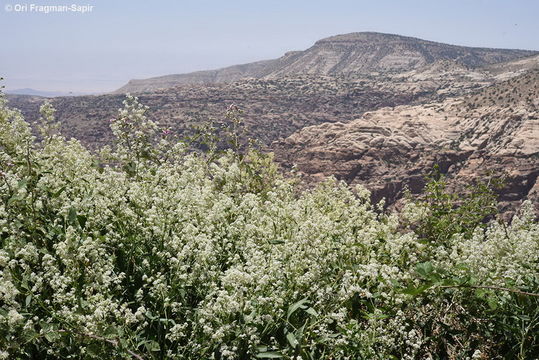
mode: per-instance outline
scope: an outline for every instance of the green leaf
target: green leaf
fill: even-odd
[[[25,179],[23,179],[19,181],[17,187],[19,188],[17,189],[26,188],[28,181]]]
[[[147,311],[146,314],[145,314],[147,318],[153,321],[154,320],[158,319],[158,316],[152,315],[154,314],[150,311]]]
[[[489,292],[484,289],[476,289],[475,292],[475,296],[479,298],[486,298],[489,294]]]
[[[118,335],[118,330],[116,326],[112,325],[110,325],[105,329],[104,333],[103,333],[105,337],[114,337]]]
[[[58,332],[54,331],[50,331],[52,332],[48,332],[44,335],[46,339],[50,342],[54,342],[54,341],[59,339],[61,336]]]
[[[418,295],[422,293],[426,290],[430,288],[433,285],[431,284],[426,284],[418,287],[410,286],[402,290],[402,293],[414,296]]]
[[[101,353],[101,348],[100,344],[95,343],[91,343],[87,345],[86,346],[86,351],[87,351],[89,355],[96,357],[100,357],[99,356]]]
[[[152,341],[147,342],[145,345],[146,349],[151,352],[156,352],[160,351],[160,346],[158,342],[152,340]]]
[[[7,205],[9,206],[14,202],[21,200],[25,199],[24,198],[24,196],[20,195],[15,195],[11,197],[8,201]]]
[[[21,284],[20,283],[21,288],[25,289],[26,290],[30,290],[30,286],[28,282],[29,278],[29,275],[25,275],[22,279]]]
[[[496,298],[492,296],[488,296],[490,297],[487,297],[487,303],[490,309],[494,311],[498,309],[498,302]]]
[[[424,278],[427,278],[433,273],[434,269],[433,265],[429,262],[423,262],[425,263],[421,263],[417,264],[415,269],[418,274]]]
[[[291,333],[291,332],[287,334],[286,337],[289,343],[292,347],[292,348],[296,348],[299,344],[299,343],[293,333]]]
[[[75,208],[73,207],[72,206],[69,210],[68,217],[68,223],[73,226],[78,224],[77,217],[77,212]]]
[[[257,358],[270,358],[272,359],[281,358],[284,356],[278,352],[263,352],[256,355]]]
[[[314,308],[310,307],[304,311],[307,313],[315,317],[318,317],[319,314],[317,312]]]
[[[58,197],[64,190],[65,192],[66,186],[62,186],[59,190],[53,193],[52,196],[54,198]]]
[[[135,163],[131,161],[130,163],[124,164],[123,169],[129,176],[132,176],[136,174],[136,165]]]
[[[301,308],[304,309],[306,308],[305,304],[308,302],[308,298],[303,298],[289,307],[287,314],[287,320],[289,319],[291,315],[299,309]]]
[[[46,322],[42,320],[39,323],[43,332],[46,332],[50,330],[52,324]],[[6,313],[7,315],[7,310]],[[1,308],[0,310],[2,310]]]
[[[371,319],[383,320],[391,317],[392,316],[388,314],[378,313],[367,313],[364,318]]]
[[[25,304],[27,308],[30,304],[32,299],[32,294],[30,294],[26,296],[25,303]]]
[[[38,333],[33,329],[31,328],[24,331],[22,336],[26,343],[30,343],[40,337],[39,333]]]
[[[87,217],[84,215],[78,215],[77,218],[77,220],[80,226],[84,229],[85,225],[87,221]]]
[[[129,345],[127,340],[123,338],[119,338],[118,340],[120,344],[125,350],[126,347],[127,349]]]
[[[418,295],[422,293],[426,290],[430,288],[433,285],[431,284],[427,284],[417,287],[413,286],[409,286],[405,289],[401,291],[403,292],[401,293],[414,296]]]

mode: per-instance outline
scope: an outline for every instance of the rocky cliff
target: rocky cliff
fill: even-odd
[[[443,172],[447,174],[453,186],[461,187],[479,178],[487,179],[491,176],[504,177],[507,185],[500,192],[502,204],[509,209],[524,198],[530,198],[539,205],[539,99],[539,70],[532,70],[510,80],[495,84],[463,97],[448,99],[442,102],[412,106],[408,105],[368,112],[361,117],[349,123],[324,124],[305,128],[287,138],[273,144],[277,159],[286,167],[296,166],[308,182],[315,182],[330,176],[334,176],[351,184],[361,183],[371,189],[375,200],[385,197],[390,204],[401,198],[406,187],[414,193],[421,191],[425,181],[425,175],[437,164]]]

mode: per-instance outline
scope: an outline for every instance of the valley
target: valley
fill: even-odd
[[[132,81],[114,93],[101,95],[51,98],[63,135],[76,138],[92,149],[111,143],[110,119],[115,117],[127,91],[131,91],[149,108],[148,116],[178,136],[189,135],[195,127],[211,122],[219,124],[227,121],[224,117],[227,107],[233,103],[242,110],[247,138],[256,139],[265,151],[274,152],[276,161],[285,169],[296,166],[308,185],[332,176],[351,184],[361,183],[371,190],[375,201],[385,198],[388,204],[397,203],[407,189],[414,193],[421,192],[427,174],[437,163],[455,187],[494,174],[505,179],[506,185],[500,192],[500,199],[507,211],[513,208],[523,199],[529,198],[538,203],[538,178],[539,171],[538,84],[539,56],[530,51],[457,47],[394,35],[370,33],[355,33],[322,39],[305,51],[288,53],[282,58],[218,70],[211,76],[204,72]],[[38,108],[46,99],[38,96],[7,95],[11,105],[20,109],[30,122],[38,121]]]

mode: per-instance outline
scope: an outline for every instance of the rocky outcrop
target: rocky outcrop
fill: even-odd
[[[366,113],[360,118],[348,123],[326,124],[305,128],[289,137],[273,144],[277,160],[286,167],[297,166],[298,171],[310,182],[316,182],[329,176],[334,176],[351,184],[363,184],[371,190],[375,201],[385,198],[388,203],[395,203],[408,188],[412,193],[420,193],[425,182],[425,176],[436,164],[449,178],[452,186],[460,188],[480,178],[486,179],[492,176],[505,178],[506,186],[499,192],[503,208],[511,209],[524,198],[530,198],[539,205],[537,178],[539,174],[539,100],[538,96],[539,72],[531,71],[514,79],[489,87],[468,96],[424,105],[386,108]],[[489,94],[499,94],[506,99],[492,105]]]

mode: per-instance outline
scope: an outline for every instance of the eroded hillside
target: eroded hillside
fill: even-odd
[[[420,68],[426,65],[445,60],[453,61],[461,65],[473,68],[509,61],[536,54],[534,51],[507,49],[495,49],[457,46],[398,35],[369,32],[362,32],[334,36],[319,40],[311,47],[303,51],[292,51],[277,59],[232,66],[220,69],[183,74],[169,75],[146,79],[132,80],[122,88],[118,89],[117,93],[152,91],[187,84],[207,84],[236,81],[247,78],[256,78],[273,79],[287,76],[310,75],[320,75],[333,76],[337,75],[370,74],[374,72],[386,73],[391,72],[398,73]]]
[[[375,199],[386,197],[390,204],[400,198],[407,187],[413,192],[419,192],[425,183],[424,176],[437,164],[448,174],[455,186],[467,184],[480,177],[484,179],[491,175],[505,177],[507,185],[500,192],[502,201],[509,207],[526,196],[538,202],[539,186],[536,181],[539,174],[539,70],[533,70],[515,78],[484,88],[469,95],[428,104],[399,106],[366,113],[361,117],[349,123],[324,124],[303,129],[286,139],[274,144],[278,160],[286,166],[296,165],[309,181],[316,181],[331,175],[352,184],[359,183],[365,184],[373,190]]]

